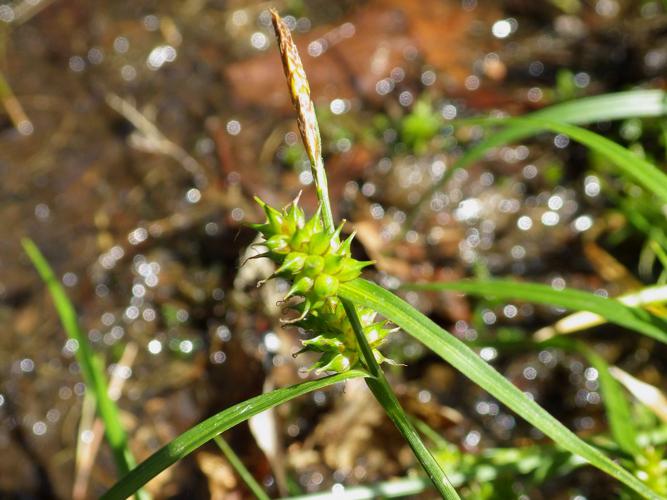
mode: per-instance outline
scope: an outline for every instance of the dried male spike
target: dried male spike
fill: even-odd
[[[310,96],[310,90],[307,78],[297,49],[292,39],[289,29],[275,10],[271,10],[273,26],[278,40],[284,72],[287,79],[292,102],[297,112],[297,123],[310,160],[313,165],[321,159],[321,142],[318,124],[313,103]]]

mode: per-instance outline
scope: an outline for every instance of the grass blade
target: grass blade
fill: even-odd
[[[631,415],[629,402],[620,383],[613,377],[609,364],[589,346],[582,342],[562,337],[557,337],[547,342],[546,345],[557,347],[576,352],[585,357],[592,367],[596,369],[609,426],[612,436],[621,449],[631,455],[635,455],[640,452],[637,440],[638,433]]]
[[[356,377],[369,376],[364,371],[352,370],[344,373],[306,382],[260,395],[235,405],[207,419],[186,431],[156,452],[121,479],[107,492],[101,498],[105,500],[123,500],[158,474],[195,450],[221,433],[259,413],[297,397],[342,381]]]
[[[536,332],[534,336],[536,340],[545,340],[559,334],[567,334],[572,333],[603,324],[607,322],[605,317],[586,311],[579,311],[562,318],[552,325],[542,328]],[[667,285],[646,287],[634,292],[615,297],[612,299],[618,301],[627,306],[633,308],[644,308],[652,311],[655,306],[667,302]]]
[[[592,312],[604,318],[610,322],[641,333],[662,342],[667,344],[667,321],[660,318],[643,309],[626,306],[620,301],[599,296],[585,291],[570,289],[557,290],[547,285],[536,283],[525,283],[509,280],[494,280],[476,281],[470,281],[444,282],[402,285],[404,289],[428,291],[457,291],[482,297],[510,300],[521,300],[529,302],[556,306],[571,310]]]
[[[222,436],[218,435],[213,438],[216,443],[226,458],[249,489],[258,500],[269,500],[269,496],[264,491],[246,467],[230,445],[226,442]]]
[[[653,117],[667,114],[667,93],[661,90],[636,90],[583,98],[554,105],[524,116],[528,119],[544,119],[581,125],[601,121],[623,119],[634,117]],[[537,132],[530,125],[516,123],[511,126],[495,133],[466,151],[452,166],[438,182],[433,185],[412,210],[409,220],[414,220],[422,206],[430,200],[432,196],[446,184],[456,170],[464,168],[481,159],[490,150],[533,135]]]
[[[522,118],[500,119],[491,118],[478,120],[478,123],[487,125],[500,124],[522,127],[531,127],[533,135],[545,130],[559,134],[563,134],[595,151],[612,163],[620,173],[644,187],[647,191],[653,193],[660,198],[663,203],[667,203],[667,175],[651,163],[641,158],[631,151],[615,142],[589,130],[573,125],[556,121],[539,118]]]
[[[396,324],[425,345],[478,385],[567,450],[582,457],[591,464],[615,478],[646,498],[656,499],[661,498],[637,478],[604,455],[583,441],[513,385],[463,343],[405,302],[390,292],[368,281],[358,279],[340,285],[339,296],[356,304],[372,308]]]
[[[344,308],[352,326],[364,359],[373,377],[365,379],[369,388],[387,414],[406,440],[434,485],[443,498],[454,500],[461,500],[442,469],[422,440],[398,401],[374,356],[368,343],[354,305],[347,300],[343,300]]]
[[[51,296],[64,329],[69,338],[75,340],[78,346],[75,355],[80,366],[87,389],[96,400],[98,412],[104,423],[106,438],[112,450],[115,462],[120,475],[126,474],[136,463],[128,447],[126,435],[120,421],[118,408],[114,401],[109,397],[106,378],[102,364],[91,347],[80,328],[76,311],[55,274],[35,243],[26,237],[22,241],[23,248],[49,290]]]
[[[611,433],[614,439],[614,453],[625,453],[629,455],[635,455],[640,452],[638,442],[638,432],[631,417],[630,404],[619,382],[614,379],[613,375],[618,368],[611,366],[589,346],[585,342],[561,336],[538,342],[531,340],[507,340],[475,341],[470,343],[478,347],[492,346],[506,352],[517,352],[524,353],[528,350],[538,350],[546,348],[555,348],[573,352],[582,356],[597,370],[599,377],[600,391]]]

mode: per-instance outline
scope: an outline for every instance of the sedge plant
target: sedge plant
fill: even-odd
[[[342,225],[335,223],[329,199],[318,124],[305,72],[289,31],[277,13],[273,12],[273,21],[291,97],[296,110],[299,129],[310,161],[319,204],[317,210],[308,217],[299,205],[298,199],[283,208],[275,208],[258,199],[267,219],[253,227],[263,236],[264,253],[258,256],[271,259],[278,266],[273,276],[280,276],[291,284],[285,299],[287,314],[285,323],[298,326],[311,333],[311,338],[303,342],[303,350],[320,354],[313,367],[314,374],[330,373],[325,376],[290,387],[278,389],[237,404],[209,418],[180,435],[122,477],[102,498],[109,499],[124,499],[165,469],[226,430],[265,410],[310,392],[357,377],[363,377],[371,392],[410,446],[433,486],[446,499],[460,498],[451,482],[461,484],[460,463],[437,459],[422,440],[411,419],[401,407],[383,371],[383,364],[392,363],[382,352],[383,341],[391,334],[392,324],[415,338],[487,392],[548,436],[560,453],[570,454],[579,463],[588,463],[614,478],[641,497],[655,499],[662,498],[639,478],[598,448],[586,442],[569,430],[482,359],[468,346],[391,292],[361,277],[362,270],[372,263],[356,260],[351,253],[352,236],[341,240]],[[614,321],[657,338],[661,336],[651,318],[641,314],[633,315],[620,308]],[[584,142],[600,145],[600,141],[574,127],[544,121],[541,127],[578,136]],[[618,149],[606,148],[612,161],[628,161],[627,155]],[[641,165],[648,177],[635,176],[649,186],[656,180],[655,172]],[[529,120],[515,124],[523,135],[537,124]],[[632,452],[634,437],[626,436],[625,447]],[[447,445],[439,443],[438,457]]]

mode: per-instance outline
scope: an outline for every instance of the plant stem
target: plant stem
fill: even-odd
[[[269,500],[269,496],[264,491],[228,443],[220,435],[214,437],[214,440],[232,466],[258,500]]]
[[[329,199],[328,190],[328,184],[325,169],[321,155],[316,161],[312,169],[314,174],[316,191],[319,202],[322,207],[322,219],[325,229],[329,233],[333,233],[335,230],[332,211]]]
[[[372,393],[409,444],[421,464],[438,491],[444,498],[454,500],[460,498],[438,463],[422,441],[397,399],[388,382],[381,367],[379,366],[365,337],[355,306],[349,301],[341,299],[349,320],[352,326],[362,355],[369,373],[374,377],[365,379],[367,384]]]
[[[306,75],[296,47],[291,37],[290,32],[276,11],[272,10],[273,23],[280,50],[284,70],[293,103],[297,111],[297,121],[304,145],[311,164],[317,196],[322,209],[322,219],[325,230],[329,233],[333,233],[335,229],[329,198],[326,174],[321,153],[321,141],[318,122],[310,95],[310,91]],[[458,495],[435,460],[419,437],[392,391],[367,342],[354,305],[343,301],[346,312],[355,332],[359,347],[366,361],[366,365],[374,378],[368,378],[367,383],[371,391],[408,442],[437,489],[446,499],[459,499]]]

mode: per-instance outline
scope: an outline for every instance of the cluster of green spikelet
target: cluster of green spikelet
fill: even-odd
[[[301,301],[288,306],[296,311],[297,317],[286,322],[302,328],[315,336],[303,342],[303,349],[298,352],[310,351],[319,352],[323,354],[312,368],[319,372],[326,371],[345,372],[359,363],[359,350],[354,332],[337,293],[340,284],[357,278],[364,267],[370,265],[373,261],[360,261],[352,258],[350,248],[354,234],[341,242],[339,238],[344,222],[332,233],[326,232],[321,221],[321,206],[309,220],[296,200],[282,210],[278,210],[255,198],[266,214],[267,222],[252,225],[266,240],[262,243],[268,250],[263,256],[270,258],[279,266],[272,277],[282,277],[293,283],[284,300],[301,297]],[[385,322],[374,322],[376,313],[370,309],[357,308],[363,331],[375,357],[378,362],[387,361],[377,348],[391,331]]]

